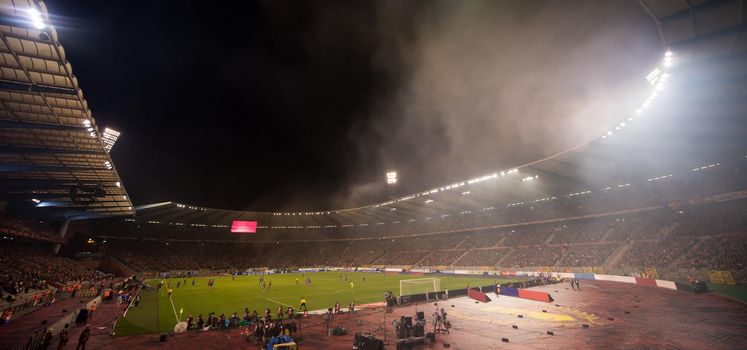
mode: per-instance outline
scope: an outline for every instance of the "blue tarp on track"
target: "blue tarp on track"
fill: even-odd
[[[519,297],[518,290],[517,288],[501,287],[500,290],[500,295],[510,296],[515,297]]]

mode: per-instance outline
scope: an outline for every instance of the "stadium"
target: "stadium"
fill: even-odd
[[[243,7],[157,2],[151,4],[19,0],[0,3],[0,349],[122,349],[444,349],[740,349],[747,341],[747,44],[744,0],[672,0],[535,2],[508,1],[424,2],[250,2]]]

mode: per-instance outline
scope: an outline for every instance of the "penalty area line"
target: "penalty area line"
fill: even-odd
[[[266,300],[285,306],[293,306],[291,305],[285,304],[278,301],[270,298],[266,298]]]

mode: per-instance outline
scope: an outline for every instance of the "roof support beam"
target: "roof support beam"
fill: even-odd
[[[41,123],[30,121],[4,121],[0,120],[0,129],[31,129],[54,130],[59,130],[81,132],[86,132],[85,126],[76,126],[59,124],[55,124]]]
[[[42,93],[51,93],[74,96],[77,96],[77,92],[73,89],[69,89],[65,88],[47,86],[21,82],[0,80],[0,89],[10,90],[15,91],[20,91]]]
[[[102,165],[102,167],[84,167],[62,166],[27,165],[0,164],[0,173],[5,172],[34,172],[38,171],[59,172],[71,172],[94,171],[104,171],[108,170]]]
[[[72,149],[50,148],[31,147],[19,146],[0,146],[0,154],[20,154],[18,153],[27,154],[71,154],[94,155],[104,155],[106,154],[104,150],[92,150]]]

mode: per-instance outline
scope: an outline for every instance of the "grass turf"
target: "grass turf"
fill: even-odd
[[[317,272],[304,274],[300,273],[265,275],[266,284],[272,281],[272,289],[264,292],[259,284],[259,276],[237,276],[235,281],[229,276],[215,277],[215,284],[212,289],[207,287],[208,277],[197,278],[195,286],[191,285],[193,279],[187,279],[187,286],[182,285],[176,289],[177,279],[165,279],[174,289],[172,300],[168,299],[165,287],[160,290],[142,291],[141,302],[137,308],[131,308],[125,317],[118,320],[114,333],[119,336],[172,331],[180,310],[185,309],[180,319],[184,320],[188,316],[202,314],[205,318],[210,311],[218,315],[225,313],[228,317],[235,311],[242,317],[244,308],[263,314],[265,308],[270,307],[274,318],[278,305],[291,305],[298,313],[300,297],[306,297],[308,310],[326,309],[339,301],[344,308],[352,301],[357,305],[383,301],[383,292],[390,290],[398,295],[400,280],[430,277],[426,276],[373,273],[359,273]],[[486,278],[473,276],[434,276],[440,280],[440,288],[453,290],[466,288],[466,286],[490,285],[496,276]],[[312,279],[312,287],[308,288],[303,285],[307,275]],[[509,279],[497,277],[501,283],[515,282],[521,279]],[[150,281],[150,285],[156,286],[158,281]],[[348,287],[351,280],[354,284],[354,288]]]
[[[708,282],[707,284],[710,291],[731,297],[739,300],[747,304],[747,287],[741,286],[734,286],[719,284],[712,283]]]

